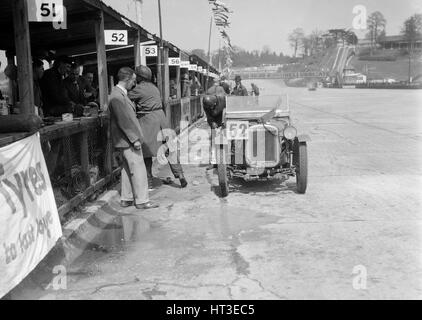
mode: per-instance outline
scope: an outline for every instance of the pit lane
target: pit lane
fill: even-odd
[[[25,297],[71,299],[294,299],[405,299],[420,299],[422,295],[421,226],[421,144],[422,138],[421,113],[422,91],[416,90],[317,89],[314,93],[303,88],[288,88],[275,80],[255,80],[263,94],[289,93],[293,120],[299,132],[310,134],[312,141],[308,143],[309,170],[308,189],[305,195],[296,194],[294,178],[282,184],[275,181],[231,181],[231,193],[225,200],[217,197],[217,172],[207,171],[203,165],[184,166],[189,183],[188,189],[180,189],[173,185],[164,185],[151,197],[161,203],[160,209],[138,214],[133,208],[119,209],[116,199],[110,206],[121,215],[116,220],[116,227],[103,230],[93,246],[67,269],[67,290],[23,290]],[[170,175],[168,168],[155,169],[162,178]],[[244,81],[248,89],[250,82]]]

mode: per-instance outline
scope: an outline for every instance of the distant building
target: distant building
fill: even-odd
[[[378,42],[381,47],[385,49],[407,49],[411,46],[410,45],[409,39],[408,41],[405,36],[401,35],[397,35],[395,36],[385,36],[381,38]],[[422,37],[420,37],[415,41],[414,48],[421,49],[422,49]]]
[[[363,74],[359,73],[356,73],[354,68],[350,67],[343,69],[343,79],[344,85],[351,85],[362,84],[366,83],[367,79],[367,76]]]

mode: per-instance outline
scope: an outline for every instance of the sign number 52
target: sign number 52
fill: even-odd
[[[247,135],[249,127],[249,123],[246,121],[228,121],[227,124],[227,139],[232,140],[248,140]]]
[[[128,43],[128,34],[127,30],[105,30],[105,44],[108,45],[127,45]]]

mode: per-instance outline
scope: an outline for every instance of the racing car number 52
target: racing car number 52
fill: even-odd
[[[248,138],[248,131],[249,125],[248,121],[228,121],[227,124],[227,139],[232,140],[247,140]]]

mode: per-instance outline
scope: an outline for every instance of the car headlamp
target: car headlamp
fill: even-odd
[[[285,116],[285,112],[284,111],[280,109],[276,109],[274,115],[275,118],[277,118]]]
[[[293,140],[297,135],[297,131],[295,127],[291,126],[287,126],[284,130],[284,132],[283,133],[285,138],[289,140]]]

